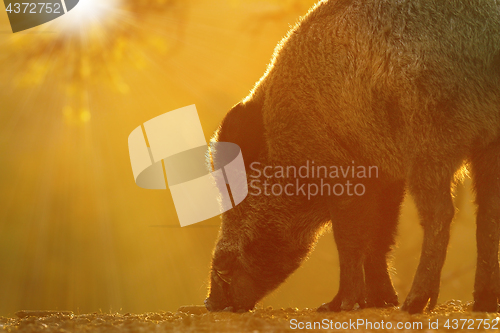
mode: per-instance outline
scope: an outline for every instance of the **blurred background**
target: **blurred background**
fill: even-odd
[[[172,311],[182,305],[201,304],[206,296],[210,260],[220,221],[219,217],[188,227],[180,228],[169,191],[143,190],[135,185],[129,161],[127,138],[131,131],[144,122],[168,111],[196,103],[207,141],[227,111],[245,96],[264,72],[277,43],[314,2],[310,0],[188,0],[80,0],[80,4],[66,15],[48,24],[12,35],[4,7],[0,4],[0,315],[9,316],[22,309],[47,309],[72,310],[78,313],[101,311],[123,312]],[[262,306],[285,307],[316,307],[334,296],[338,286],[338,258],[331,233],[327,233],[320,240],[309,260],[276,291],[262,301]],[[471,300],[475,261],[474,210],[467,180],[458,189],[457,204],[459,208],[453,228],[448,257],[443,273],[440,302],[453,298]],[[409,290],[419,257],[422,234],[412,200],[407,198],[404,205],[394,263],[394,283],[402,301]]]

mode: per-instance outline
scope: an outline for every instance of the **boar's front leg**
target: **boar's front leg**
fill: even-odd
[[[396,182],[391,182],[386,185],[379,185],[380,191],[377,199],[378,201],[377,214],[371,217],[374,228],[365,256],[364,267],[366,291],[366,297],[367,307],[379,307],[396,306],[399,304],[397,295],[394,289],[388,270],[388,254],[393,246],[399,218],[401,205],[404,198],[405,190],[404,180]]]
[[[349,198],[350,202],[346,205],[342,202],[332,205],[331,213],[334,236],[338,252],[340,269],[340,274],[339,291],[332,301],[324,304],[317,309],[321,312],[331,311],[338,312],[344,310],[353,310],[357,303],[361,308],[365,307],[365,288],[363,272],[363,264],[365,252],[371,232],[368,231],[371,218],[375,212],[376,202],[370,198],[363,196],[364,197]],[[343,205],[342,209],[335,208]]]
[[[403,305],[402,310],[412,313],[421,313],[429,301],[429,310],[435,306],[439,293],[441,271],[445,260],[450,233],[450,225],[454,215],[454,207],[451,192],[451,181],[454,171],[454,166],[447,165],[433,164],[431,157],[416,162],[411,171],[409,179],[409,189],[415,201],[424,231],[420,260],[411,289]]]
[[[498,300],[500,296],[500,280],[498,254],[499,250],[500,228],[500,142],[497,142],[479,151],[471,158],[472,173],[476,195],[477,213],[477,229],[476,233],[477,245],[477,264],[474,288],[474,306],[472,310],[482,312],[497,312],[498,308]]]

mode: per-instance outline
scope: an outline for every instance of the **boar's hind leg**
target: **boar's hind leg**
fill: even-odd
[[[403,181],[391,183],[385,186],[380,186],[380,192],[378,196],[378,213],[372,217],[374,226],[374,233],[370,238],[370,242],[366,252],[364,266],[367,303],[367,307],[378,307],[395,306],[399,304],[397,295],[395,291],[388,271],[387,256],[393,246],[399,218],[401,205],[404,198],[404,193],[405,185]]]
[[[420,260],[411,289],[403,305],[402,310],[412,313],[421,313],[429,301],[429,310],[435,306],[439,293],[441,271],[444,263],[449,240],[450,226],[454,213],[454,207],[451,194],[451,181],[454,170],[449,166],[432,164],[431,158],[415,162],[409,178],[409,188],[417,207],[424,232]]]
[[[499,250],[500,224],[500,141],[492,145],[474,155],[471,162],[472,172],[476,194],[476,202],[478,206],[477,213],[477,229],[476,233],[477,245],[477,264],[474,289],[474,306],[472,310],[482,312],[497,312],[497,302],[500,295],[500,280],[498,254]]]
[[[358,304],[361,308],[365,306],[365,289],[363,271],[363,259],[369,238],[371,233],[367,230],[370,225],[370,219],[375,211],[376,203],[367,196],[363,196],[351,201],[347,206],[342,209],[335,209],[336,205],[332,205],[331,213],[334,236],[339,256],[340,274],[339,291],[332,301],[324,304],[317,309],[321,312],[331,311],[352,310]]]

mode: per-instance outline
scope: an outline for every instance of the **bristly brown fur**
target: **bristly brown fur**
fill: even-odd
[[[308,161],[315,161],[317,165],[348,165],[355,160],[357,165],[378,166],[381,176],[365,181],[367,192],[363,197],[318,197],[313,200],[298,196],[250,196],[234,209],[224,213],[220,236],[214,252],[211,292],[206,302],[209,310],[220,310],[227,307],[237,310],[247,310],[286,279],[301,263],[313,246],[319,229],[331,220],[339,253],[340,269],[340,288],[335,299],[319,308],[324,311],[350,310],[357,306],[383,306],[399,304],[388,273],[387,256],[393,244],[401,204],[406,188],[414,198],[424,230],[424,238],[420,261],[411,290],[403,306],[408,313],[422,312],[425,306],[434,307],[438,297],[441,271],[446,255],[450,226],[454,213],[451,190],[454,176],[467,160],[476,191],[478,260],[474,296],[474,310],[496,312],[500,293],[498,253],[500,233],[500,4],[496,1],[465,0],[337,0],[319,2],[288,34],[278,45],[268,70],[247,98],[230,111],[220,126],[216,140],[234,142],[241,146],[248,173],[252,162],[259,162],[263,165],[302,166]],[[218,278],[214,268],[231,270],[232,277],[230,285]]]

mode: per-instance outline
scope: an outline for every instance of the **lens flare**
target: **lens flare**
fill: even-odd
[[[58,30],[67,34],[71,34],[77,32],[82,33],[89,32],[97,26],[106,26],[116,21],[116,18],[122,9],[122,0],[108,0],[104,1],[96,0],[80,0],[76,7],[57,20],[53,21],[53,26]]]

